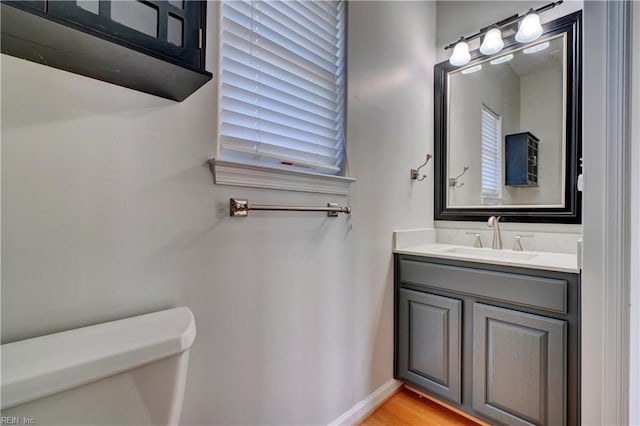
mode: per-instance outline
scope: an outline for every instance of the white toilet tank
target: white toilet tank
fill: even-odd
[[[196,332],[193,314],[187,307],[182,307],[20,341],[0,346],[1,366],[1,415],[3,424],[70,425],[174,425],[179,423],[187,371],[189,349],[194,340]]]

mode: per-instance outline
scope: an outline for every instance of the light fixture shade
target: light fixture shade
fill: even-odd
[[[450,64],[456,66],[461,66],[467,64],[470,60],[469,46],[464,39],[461,39],[455,46],[453,50],[452,54],[449,60]]]
[[[523,49],[523,53],[526,54],[530,54],[534,53],[539,52],[546,49],[551,45],[548,41],[546,42],[539,43],[533,46]]]
[[[504,41],[503,43],[501,32],[499,28],[491,28],[486,34],[482,43],[480,47],[480,52],[485,55],[492,55],[498,53],[504,46]]]
[[[516,41],[523,43],[528,43],[533,41],[537,39],[542,34],[543,30],[541,25],[539,16],[535,12],[529,11],[521,22],[519,29],[515,37]]]
[[[482,69],[482,65],[481,64],[477,64],[479,65],[472,66],[462,70],[461,73],[461,74],[465,74],[463,75],[474,73],[479,71]]]
[[[514,55],[513,54],[509,54],[507,55],[501,56],[497,58],[490,61],[490,64],[495,65],[501,64],[509,61],[513,59],[514,57]]]

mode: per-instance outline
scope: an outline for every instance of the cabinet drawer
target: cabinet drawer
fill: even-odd
[[[399,279],[401,283],[414,284],[426,286],[433,288],[452,291],[492,300],[564,314],[567,314],[567,281],[559,279],[467,268],[405,259],[400,258],[399,263]]]

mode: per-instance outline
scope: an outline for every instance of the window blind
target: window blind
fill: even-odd
[[[482,197],[489,198],[501,198],[501,118],[487,107],[483,105],[482,109],[481,126],[481,161],[482,171],[481,175]]]
[[[231,1],[222,1],[221,20],[219,142],[221,158],[231,160],[337,175],[341,170],[344,156],[344,107],[345,5],[343,1]]]

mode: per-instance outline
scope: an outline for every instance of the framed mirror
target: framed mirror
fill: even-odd
[[[513,35],[505,38],[505,48],[494,56],[485,56],[476,51],[469,63],[461,67],[452,66],[448,61],[435,65],[435,220],[483,221],[492,216],[502,216],[503,220],[517,222],[581,223],[581,195],[577,188],[581,145],[581,11],[546,23],[542,37],[528,44],[517,43]]]

